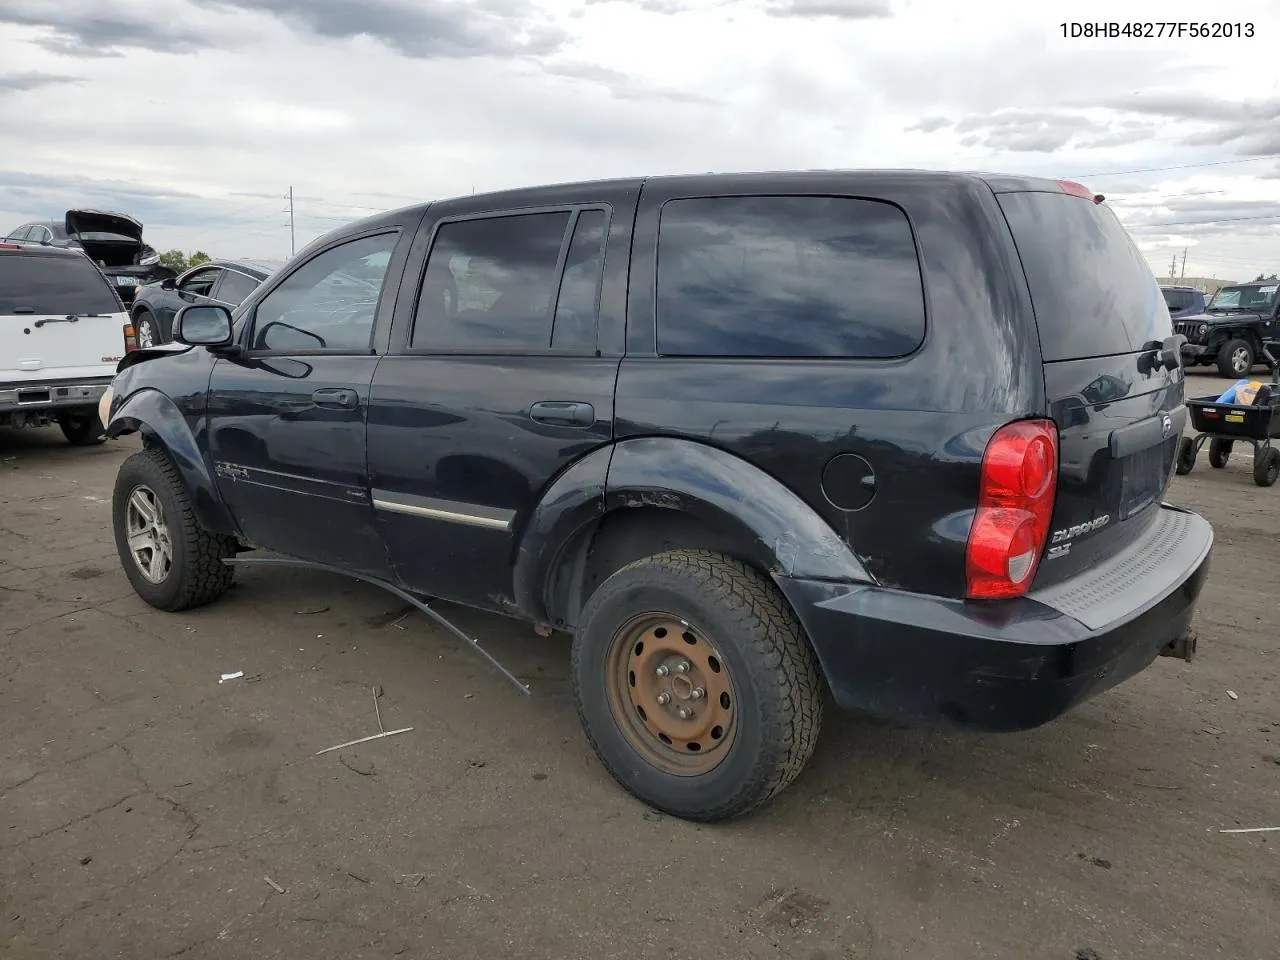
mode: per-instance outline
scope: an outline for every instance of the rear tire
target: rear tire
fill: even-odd
[[[63,414],[58,416],[57,421],[62,432],[67,441],[73,446],[90,446],[102,444],[106,440],[105,429],[95,412],[86,414]]]
[[[1253,474],[1255,484],[1261,487],[1269,487],[1275,484],[1280,475],[1280,449],[1269,447],[1267,449],[1256,454],[1254,459]]]
[[[223,594],[233,584],[234,569],[221,561],[235,555],[236,539],[211,533],[200,527],[191,505],[191,499],[174,464],[159,450],[147,449],[126,458],[118,473],[113,498],[113,527],[119,556],[126,575],[139,596],[152,606],[172,613],[206,604]]]
[[[1209,460],[1211,466],[1218,469],[1222,469],[1227,465],[1233,449],[1233,441],[1229,440],[1212,439],[1210,443]]]
[[[1248,341],[1241,339],[1232,339],[1223,345],[1218,354],[1217,363],[1220,374],[1225,378],[1233,378],[1238,379],[1247,375],[1253,368],[1256,358],[1253,347]]]
[[[612,575],[592,594],[583,611],[573,643],[572,676],[579,717],[597,757],[619,784],[643,802],[674,816],[697,821],[716,821],[740,815],[771,799],[795,779],[812,755],[820,728],[823,702],[818,664],[799,623],[776,586],[756,570],[720,554],[697,550],[676,550],[637,560]]]
[[[1196,457],[1195,441],[1189,437],[1183,437],[1179,443],[1175,470],[1178,475],[1184,475],[1190,473],[1194,466]]]

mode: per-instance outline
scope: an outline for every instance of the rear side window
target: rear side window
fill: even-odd
[[[416,310],[411,349],[490,352],[549,348],[552,334],[552,313],[558,288],[560,256],[572,211],[560,211],[447,222],[439,227],[432,245]]]
[[[1047,192],[1025,192],[998,195],[1018,249],[1033,303],[1044,361],[1049,362],[1137,352],[1152,341],[1162,341],[1173,333],[1168,308],[1152,270],[1110,208],[1077,197]]]
[[[246,275],[233,270],[224,270],[221,282],[217,290],[217,299],[225,303],[237,305],[243,301],[258,285],[258,281]]]
[[[657,284],[657,345],[659,354],[674,356],[889,358],[910,354],[924,340],[925,312],[920,266],[910,226],[903,211],[888,203],[850,198],[764,196],[673,200],[663,206],[659,229]]]
[[[84,257],[25,256],[21,254],[0,253],[0,315],[29,314],[46,315],[89,314],[110,314],[122,312],[123,308],[115,293],[99,270]]]

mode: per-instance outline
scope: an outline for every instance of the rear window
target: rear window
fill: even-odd
[[[1168,308],[1153,272],[1110,208],[1068,195],[1042,192],[1023,192],[998,195],[1019,252],[1033,302],[1044,360],[1049,362],[1137,352],[1152,341],[1162,341],[1173,334]]]
[[[99,270],[84,257],[27,256],[20,254],[0,253],[0,316],[20,314],[30,315],[103,314],[119,313],[123,309],[119,300]]]
[[[1169,310],[1176,311],[1186,309],[1192,306],[1193,302],[1193,297],[1189,292],[1177,290],[1165,289],[1161,292],[1163,292],[1164,299]]]
[[[672,200],[663,205],[659,229],[657,283],[657,345],[659,354],[670,356],[888,358],[911,354],[924,339],[925,313],[921,272],[911,228],[903,211],[887,203],[861,199],[805,196],[759,196]]]

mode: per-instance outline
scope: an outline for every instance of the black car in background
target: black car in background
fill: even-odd
[[[1234,379],[1246,376],[1265,357],[1262,344],[1280,338],[1280,282],[1272,280],[1225,286],[1218,290],[1201,313],[1189,316],[1180,316],[1175,323],[1176,331],[1188,339],[1182,346],[1183,361],[1188,365],[1217,365],[1221,376]]]
[[[130,312],[135,328],[139,346],[147,347],[170,341],[173,319],[178,309],[189,304],[219,304],[233,309],[280,266],[279,262],[236,259],[214,259],[198,265],[178,276],[140,287],[132,301]]]
[[[74,209],[67,211],[62,220],[31,221],[14,228],[5,239],[10,243],[80,249],[102,270],[126,305],[132,302],[136,287],[176,276],[175,271],[161,264],[158,252],[142,240],[143,224],[126,214],[92,210]]]

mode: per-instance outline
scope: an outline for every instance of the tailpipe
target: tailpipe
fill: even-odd
[[[1159,655],[1181,659],[1187,662],[1191,662],[1195,655],[1198,637],[1196,631],[1188,631],[1187,633],[1171,641],[1160,650]]]

